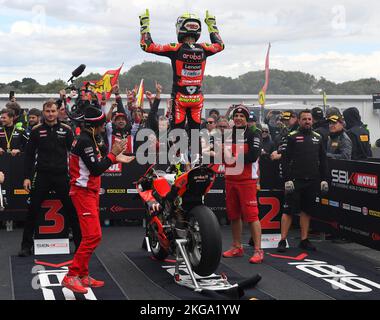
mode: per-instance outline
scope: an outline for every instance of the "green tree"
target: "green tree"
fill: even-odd
[[[324,78],[317,79],[312,75],[298,71],[285,71],[273,69],[270,75],[270,84],[268,90],[268,94],[296,94],[300,95],[307,94],[318,94],[323,90],[329,95],[366,95],[378,92],[380,91],[380,81],[374,78],[364,79],[337,84]],[[171,65],[167,63],[157,62],[145,62],[133,67],[125,73],[121,74],[119,80],[122,92],[124,92],[126,88],[131,89],[140,84],[141,79],[145,79],[145,89],[154,92],[155,90],[155,82],[158,81],[163,87],[165,93],[171,93],[173,78],[173,74]],[[219,76],[214,77],[209,75],[205,76],[203,90],[204,94],[244,94],[257,95],[264,85],[265,79],[265,71],[252,71],[235,78]],[[8,93],[13,90],[17,93],[58,93],[60,89],[67,87],[66,82],[59,80],[53,81],[45,85],[41,85],[35,80],[31,78],[25,78],[21,81],[14,81],[8,84],[0,84],[0,93]],[[81,86],[84,81],[93,81],[100,80],[103,75],[96,73],[91,73],[77,79],[76,85]]]
[[[30,78],[23,78],[19,88],[22,92],[27,93],[34,93],[39,92],[39,89],[41,89],[41,85],[34,79]]]
[[[44,86],[43,85],[43,89],[45,93],[54,94],[58,94],[60,90],[65,89],[67,86],[67,82],[66,82],[62,80],[57,80],[50,82]]]

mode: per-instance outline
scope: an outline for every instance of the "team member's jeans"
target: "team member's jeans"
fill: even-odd
[[[70,193],[74,205],[77,211],[82,234],[82,242],[75,255],[73,263],[69,268],[68,276],[77,277],[82,277],[89,276],[89,262],[93,253],[100,243],[102,238],[102,234],[100,222],[99,199],[99,193],[83,188],[72,187]]]

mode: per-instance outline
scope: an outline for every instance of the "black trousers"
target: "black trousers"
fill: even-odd
[[[81,240],[81,234],[80,227],[76,211],[69,196],[69,177],[65,174],[43,173],[37,172],[33,182],[30,198],[30,202],[29,206],[23,234],[22,247],[24,249],[31,249],[33,245],[33,239],[39,216],[41,210],[41,206],[43,202],[48,196],[51,191],[55,191],[57,199],[61,201],[63,205],[63,212],[67,225],[72,228],[73,238],[76,248],[79,247]]]

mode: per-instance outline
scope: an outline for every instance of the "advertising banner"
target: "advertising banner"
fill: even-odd
[[[314,230],[338,234],[370,247],[380,249],[380,203],[379,198],[380,164],[375,162],[361,162],[334,160],[329,160],[331,181],[329,194],[316,198],[316,211],[312,213]],[[148,168],[135,163],[127,165],[114,165],[103,175],[100,201],[101,219],[118,220],[142,220],[145,214],[143,204],[136,191],[135,184]],[[7,155],[0,157],[0,169],[6,173],[6,180],[3,186],[3,190],[6,206],[5,212],[0,212],[0,220],[24,220],[26,212],[28,195],[23,191],[23,157],[12,158]],[[280,234],[280,225],[282,210],[283,192],[272,190],[261,190],[258,195],[260,214],[264,234]],[[228,223],[226,214],[224,174],[223,166],[221,166],[212,190],[206,197],[205,202],[215,213],[222,224]],[[57,227],[58,215],[50,219],[46,216],[51,208],[44,208],[41,212],[44,221],[48,221],[47,228]]]
[[[329,167],[331,178],[330,193],[317,199],[318,207],[317,213],[313,215],[314,219],[327,231],[335,232],[345,236],[365,245],[372,247],[376,249],[380,249],[380,219],[379,184],[380,166],[376,163],[333,160],[329,160]]]

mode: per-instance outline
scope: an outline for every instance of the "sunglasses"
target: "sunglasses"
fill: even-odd
[[[212,125],[210,124],[215,124],[215,122],[211,121],[213,122],[207,122],[207,124]]]
[[[269,133],[269,131],[265,130],[263,130],[262,133]]]

